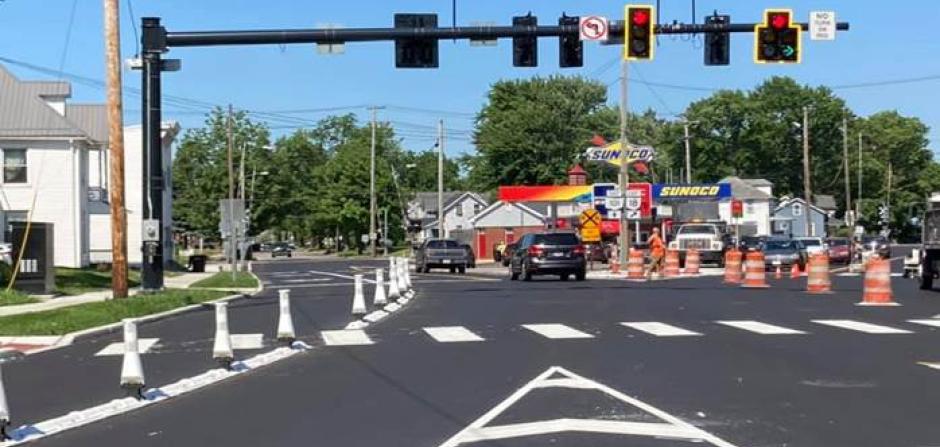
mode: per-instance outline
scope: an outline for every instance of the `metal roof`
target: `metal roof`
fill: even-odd
[[[743,200],[768,200],[773,198],[771,195],[756,188],[754,184],[761,181],[771,183],[761,179],[751,179],[747,180],[732,176],[729,176],[719,181],[719,183],[727,183],[731,185],[733,198]],[[771,184],[767,186],[773,186]]]
[[[838,207],[835,200],[834,196],[830,195],[814,194],[814,204],[820,208],[827,210],[836,210]]]
[[[75,125],[71,123],[43,101],[39,96],[68,96],[62,93],[69,93],[69,87],[63,88],[62,83],[38,82],[22,82],[0,64],[0,137],[87,137],[88,135]]]
[[[66,118],[89,136],[94,141],[104,144],[108,143],[109,130],[106,104],[68,104],[66,107]]]

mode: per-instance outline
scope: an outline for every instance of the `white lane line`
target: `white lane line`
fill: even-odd
[[[483,338],[462,326],[447,326],[443,327],[424,327],[423,330],[436,341],[444,343],[463,342],[473,342],[484,341]]]
[[[367,345],[373,344],[373,342],[367,334],[362,329],[351,329],[347,330],[333,330],[321,331],[321,336],[325,344],[331,346],[344,346]]]
[[[524,324],[523,327],[529,330],[551,339],[567,339],[590,338],[594,336],[562,324]]]
[[[626,327],[632,328],[659,337],[688,336],[699,336],[703,334],[659,322],[621,322],[620,324]]]
[[[331,272],[320,271],[310,270],[309,273],[319,275],[329,276],[343,279],[352,280],[356,279],[351,275],[347,275]],[[365,283],[373,283],[376,281],[366,278],[362,278]]]
[[[230,334],[230,341],[233,349],[236,350],[259,349],[263,348],[263,334],[259,333],[249,333],[245,334]]]
[[[726,320],[724,321],[716,321],[716,323],[764,335],[787,335],[806,334],[806,332],[756,321],[750,320]]]
[[[932,362],[917,362],[918,364],[934,369],[940,370],[940,363]]]
[[[300,278],[296,279],[279,279],[278,282],[283,283],[288,283],[292,284],[301,283],[328,282],[333,280],[330,278]]]
[[[119,356],[125,353],[123,342],[116,342],[108,345],[96,353],[95,356]],[[140,338],[138,341],[138,352],[141,354],[147,354],[158,342],[160,338]]]
[[[912,323],[928,326],[936,327],[940,328],[940,319],[912,319],[910,320],[906,320]]]
[[[911,331],[885,326],[851,320],[811,320],[814,322],[820,324],[851,330],[872,334],[909,334]]]

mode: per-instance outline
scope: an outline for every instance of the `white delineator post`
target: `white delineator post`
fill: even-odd
[[[398,284],[397,265],[395,257],[391,257],[389,261],[389,284],[387,298],[388,300],[393,301],[397,300],[401,298],[401,293]]]
[[[231,342],[227,314],[227,303],[215,303],[215,312],[216,328],[213,349],[213,359],[218,362],[227,369],[231,369],[231,365],[234,360],[234,354]]]
[[[290,344],[296,339],[294,327],[292,319],[290,304],[290,289],[281,289],[279,292],[279,315],[277,329],[277,340]]]
[[[375,271],[375,290],[373,304],[377,307],[385,306],[387,304],[387,300],[385,291],[384,278],[384,272],[382,268],[376,268]]]
[[[0,442],[9,439],[6,429],[11,423],[10,413],[6,397],[5,389],[3,384],[2,373],[2,363],[0,363]]]
[[[398,257],[400,258],[396,258],[398,287],[400,294],[407,294],[408,288],[407,284],[405,280],[405,269],[404,258]]]
[[[127,390],[128,394],[141,399],[143,398],[142,391],[145,385],[145,378],[139,351],[137,327],[135,319],[123,319],[124,345],[124,351],[120,383],[121,387]]]
[[[352,308],[352,314],[357,317],[361,317],[367,314],[367,310],[363,292],[363,275],[359,274],[354,275],[354,294]]]

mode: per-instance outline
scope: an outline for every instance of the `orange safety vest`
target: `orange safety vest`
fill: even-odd
[[[649,238],[650,254],[653,256],[664,256],[665,253],[664,244],[659,235],[654,235]]]

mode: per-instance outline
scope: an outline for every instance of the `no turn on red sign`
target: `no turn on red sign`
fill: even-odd
[[[581,41],[607,41],[609,34],[609,24],[606,17],[598,16],[582,16],[579,23],[580,37]]]

